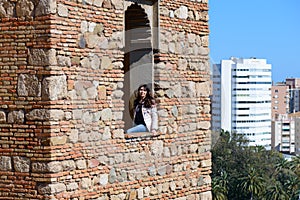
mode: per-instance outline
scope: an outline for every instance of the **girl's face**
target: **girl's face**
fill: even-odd
[[[146,97],[147,92],[146,88],[142,87],[141,87],[138,92],[139,92],[140,97],[143,99]]]

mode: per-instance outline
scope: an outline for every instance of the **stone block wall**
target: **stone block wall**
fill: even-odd
[[[191,1],[187,0],[172,1],[168,0],[159,1],[158,51],[154,54],[154,81],[159,117],[159,136],[149,136],[126,139],[124,132],[123,112],[125,107],[123,99],[124,77],[124,0],[39,0],[1,0],[0,5],[0,194],[0,199],[95,199],[99,200],[114,199],[176,199],[180,200],[211,199],[210,186],[211,159],[210,150],[210,89],[208,35],[208,0]]]

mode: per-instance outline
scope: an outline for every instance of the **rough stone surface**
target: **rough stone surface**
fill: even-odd
[[[41,120],[41,121],[45,120],[49,120],[50,118],[50,112],[48,110],[44,109],[35,109],[31,111],[26,114],[26,119],[29,120]]]
[[[6,121],[6,116],[5,112],[1,111],[0,112],[0,123],[5,123]]]
[[[101,119],[105,121],[107,120],[111,120],[112,118],[112,113],[111,109],[107,108],[105,109],[103,109],[101,115]]]
[[[24,112],[20,110],[21,111],[13,111],[8,113],[8,120],[7,118],[8,123],[22,124],[24,121]]]
[[[88,33],[90,32],[84,34],[84,35],[86,42],[88,48],[94,48],[96,47],[98,43],[100,38],[99,37],[99,36],[93,33]]]
[[[36,163],[32,163],[32,172],[48,172],[47,165],[48,164],[44,163],[34,162]]]
[[[14,169],[15,171],[20,172],[29,172],[30,170],[30,159],[25,157],[15,156],[17,157],[13,157]]]
[[[84,160],[77,160],[76,163],[77,168],[80,169],[86,169],[87,167],[86,161]]]
[[[99,180],[100,185],[106,185],[108,183],[109,175],[107,174],[101,174],[100,177],[100,182]]]
[[[11,157],[7,156],[0,156],[0,171],[11,171],[12,169],[12,162]]]
[[[110,171],[109,176],[109,181],[108,179],[109,183],[114,183],[116,181],[117,177],[116,172],[114,168],[113,167]]]
[[[83,189],[87,189],[92,186],[90,185],[92,184],[91,179],[87,178],[83,178],[80,184],[81,188]]]
[[[105,0],[94,0],[94,5],[98,7],[102,7],[103,1]]]
[[[34,4],[30,1],[26,0],[19,0],[16,5],[16,13],[17,17],[31,17],[32,15],[32,13],[34,8]]]
[[[101,68],[102,69],[106,69],[110,67],[111,67],[112,62],[111,61],[109,57],[105,56],[101,58],[101,66],[100,64]]]
[[[67,136],[57,136],[55,137],[51,137],[50,140],[50,145],[55,145],[53,146],[58,145],[62,145],[66,144],[67,138]]]
[[[59,16],[64,17],[68,17],[68,8],[65,6],[61,4],[59,4],[57,8],[57,12]]]
[[[71,67],[71,59],[70,58],[65,56],[59,56],[61,55],[57,56],[57,64],[60,66],[64,66]]]
[[[20,74],[18,80],[18,95],[21,96],[31,96],[36,97],[41,96],[41,84],[37,77],[38,76],[27,74]]]
[[[44,78],[42,85],[42,94],[43,98],[51,100],[56,100],[66,98],[67,94],[67,87],[66,76],[52,76],[50,77]]]
[[[212,200],[212,195],[210,191],[206,191],[208,192],[204,192],[198,195],[200,196],[199,199],[203,200],[201,199],[206,200]]]
[[[13,15],[13,14],[14,10],[13,12],[14,7],[13,3],[7,0],[3,0],[1,4],[0,5],[0,17],[12,17]]]
[[[61,172],[63,168],[62,165],[62,163],[57,161],[52,161],[54,162],[51,162],[47,164],[47,168],[49,172],[55,172],[53,173],[57,172]]]
[[[48,65],[49,63],[48,51],[43,49],[31,49],[33,50],[29,51],[29,56],[28,61],[30,65],[40,65],[38,66]]]
[[[73,182],[75,183],[70,183],[66,185],[67,192],[68,191],[73,191],[79,188],[78,183]]]
[[[45,15],[52,13],[52,14],[56,13],[57,7],[56,0],[40,0],[37,5],[36,8],[35,12],[36,16],[40,16]]]
[[[65,184],[61,183],[53,183],[55,184],[50,184],[45,186],[43,185],[38,188],[38,191],[42,194],[47,194],[47,195],[60,193],[61,192],[66,191],[66,189],[67,189]]]
[[[64,112],[61,110],[54,110],[38,109],[34,109],[26,114],[26,119],[29,120],[38,120],[42,121],[49,120],[60,120],[64,118]]]
[[[161,157],[163,152],[163,142],[161,141],[155,141],[151,146],[151,150],[153,155],[156,157]]]

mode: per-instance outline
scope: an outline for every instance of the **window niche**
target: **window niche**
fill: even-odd
[[[142,84],[147,84],[153,92],[154,78],[153,72],[154,60],[153,50],[158,48],[158,2],[156,1],[132,0],[134,1],[125,1],[125,17],[124,21],[125,31],[125,44],[124,67],[124,96],[123,98],[125,105],[123,116],[123,120],[125,123],[125,131],[132,126],[133,108],[133,102],[135,98],[137,88]]]

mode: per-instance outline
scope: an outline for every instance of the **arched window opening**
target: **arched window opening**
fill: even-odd
[[[128,7],[125,13],[125,46],[124,69],[124,98],[125,108],[123,116],[123,119],[125,123],[125,130],[132,126],[132,111],[133,107],[132,104],[135,97],[135,90],[142,84],[148,84],[150,88],[152,88],[153,82],[153,58],[151,26],[150,22],[147,15],[145,11],[141,6],[135,3]]]

